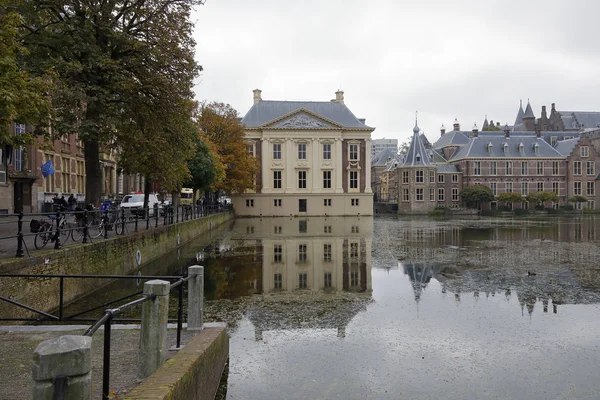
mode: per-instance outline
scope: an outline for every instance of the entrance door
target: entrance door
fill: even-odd
[[[307,200],[305,199],[299,199],[299,212],[307,212]]]
[[[21,211],[23,211],[23,186],[21,182],[15,182],[13,183],[14,191],[14,202],[13,206],[14,208],[14,212],[17,213]]]

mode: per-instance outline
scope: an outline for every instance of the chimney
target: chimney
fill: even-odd
[[[344,104],[344,92],[341,90],[335,91],[336,97],[335,101],[339,103]]]
[[[538,128],[536,128],[535,133],[536,133],[536,137],[539,138],[541,137],[541,130],[538,126]]]
[[[456,131],[460,131],[460,125],[457,119],[456,117],[453,125],[453,130]]]
[[[496,125],[496,127],[500,128],[500,122],[497,122]]]
[[[440,129],[441,135],[442,136],[444,135],[446,130],[444,124],[442,124]]]
[[[507,124],[505,124],[504,129],[504,136],[507,138],[511,137],[510,136],[510,132],[509,128]]]
[[[546,107],[544,104],[542,107],[542,116],[541,114],[542,119],[547,119],[547,114]]]
[[[477,138],[478,136],[478,128],[476,124],[477,123],[475,123],[472,129],[472,137]]]
[[[254,104],[256,104],[262,101],[261,92],[263,92],[259,89],[255,89],[254,91],[253,89],[253,96]]]
[[[555,103],[551,103],[551,111],[555,111]]]

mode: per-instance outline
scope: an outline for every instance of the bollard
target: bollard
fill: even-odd
[[[88,219],[88,211],[86,210],[84,210],[83,217],[83,230],[84,234],[82,243],[84,244],[88,243],[89,236]]]
[[[135,232],[138,232],[138,222],[139,216],[137,210],[135,213]]]
[[[187,325],[187,330],[203,330],[203,291],[204,281],[203,266],[195,265],[188,267],[188,275],[190,278],[188,282],[188,302]]]
[[[91,384],[91,352],[92,338],[84,336],[67,335],[42,341],[34,351],[32,375],[34,381],[33,394],[33,400],[70,399],[90,400],[92,395]]]
[[[59,249],[61,248],[60,237],[60,225],[61,217],[60,206],[57,210],[56,220],[56,224],[55,239],[54,249]]]
[[[18,231],[17,235],[18,241],[16,256],[14,257],[20,258],[24,258],[23,242],[22,223],[23,217],[23,213],[24,212],[20,211],[18,217]]]
[[[150,229],[149,228],[150,215],[149,212],[150,209],[149,206],[146,212],[146,230]]]
[[[156,202],[154,206],[155,220],[155,227],[158,227],[159,209],[158,205]]]
[[[180,222],[179,221],[179,208],[181,207],[177,206],[176,209],[176,223]],[[183,217],[183,215],[181,216]],[[181,219],[183,220],[183,218]]]
[[[156,371],[165,361],[168,314],[168,307],[170,286],[170,282],[159,280],[152,280],[145,283],[143,292],[145,296],[156,295],[155,300],[143,302],[141,325],[140,341],[138,359],[138,369],[137,378],[141,380],[146,378]]]

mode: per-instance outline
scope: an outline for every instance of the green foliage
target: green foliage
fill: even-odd
[[[486,186],[482,185],[474,185],[465,188],[460,192],[460,196],[463,201],[468,204],[474,204],[487,203],[492,201],[495,199],[493,194],[490,188]]]
[[[512,192],[506,192],[499,195],[498,196],[498,200],[507,203],[523,202],[523,197],[520,193]]]
[[[52,113],[48,96],[51,85],[50,75],[44,71],[38,76],[32,76],[20,67],[19,60],[28,55],[27,49],[22,45],[19,28],[22,23],[22,17],[14,7],[16,1],[0,0],[0,143],[18,145],[25,143],[32,143],[34,138],[31,134],[16,136],[9,133],[10,124],[14,122],[35,125],[37,134],[47,135],[48,131],[44,129],[47,125]]]
[[[571,204],[565,204],[560,206],[560,209],[566,211],[573,211],[574,209],[573,205]]]
[[[587,198],[583,196],[579,195],[576,195],[568,199],[569,202],[574,203],[582,203],[587,202]]]
[[[492,125],[487,126],[489,127],[485,127],[481,130],[484,131],[499,131],[501,130],[500,127],[499,127]]]
[[[529,210],[520,208],[516,208],[518,209],[514,209],[514,213],[516,216],[520,216],[529,214]]]
[[[441,209],[436,209],[428,212],[428,216],[433,217],[440,217],[445,215],[445,210]]]
[[[197,190],[204,191],[211,189],[214,185],[222,180],[224,172],[223,170],[217,154],[212,151],[207,140],[202,140],[199,136],[196,140],[196,153],[191,160],[188,161],[188,165],[191,175],[191,179],[186,182],[184,186]]]
[[[542,191],[540,192],[535,192],[530,194],[526,196],[526,200],[535,205],[535,208],[539,210],[544,210],[544,203],[549,202],[558,202],[559,198],[557,194],[553,192],[549,191]]]

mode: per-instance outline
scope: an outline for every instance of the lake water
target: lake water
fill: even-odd
[[[440,220],[425,218],[368,217],[354,218],[282,218],[240,219],[202,244],[191,243],[170,256],[148,268],[151,273],[177,274],[193,262],[205,265],[206,321],[227,321],[230,335],[230,359],[226,385],[226,399],[600,399],[600,218],[583,216],[571,218],[462,219]]]

